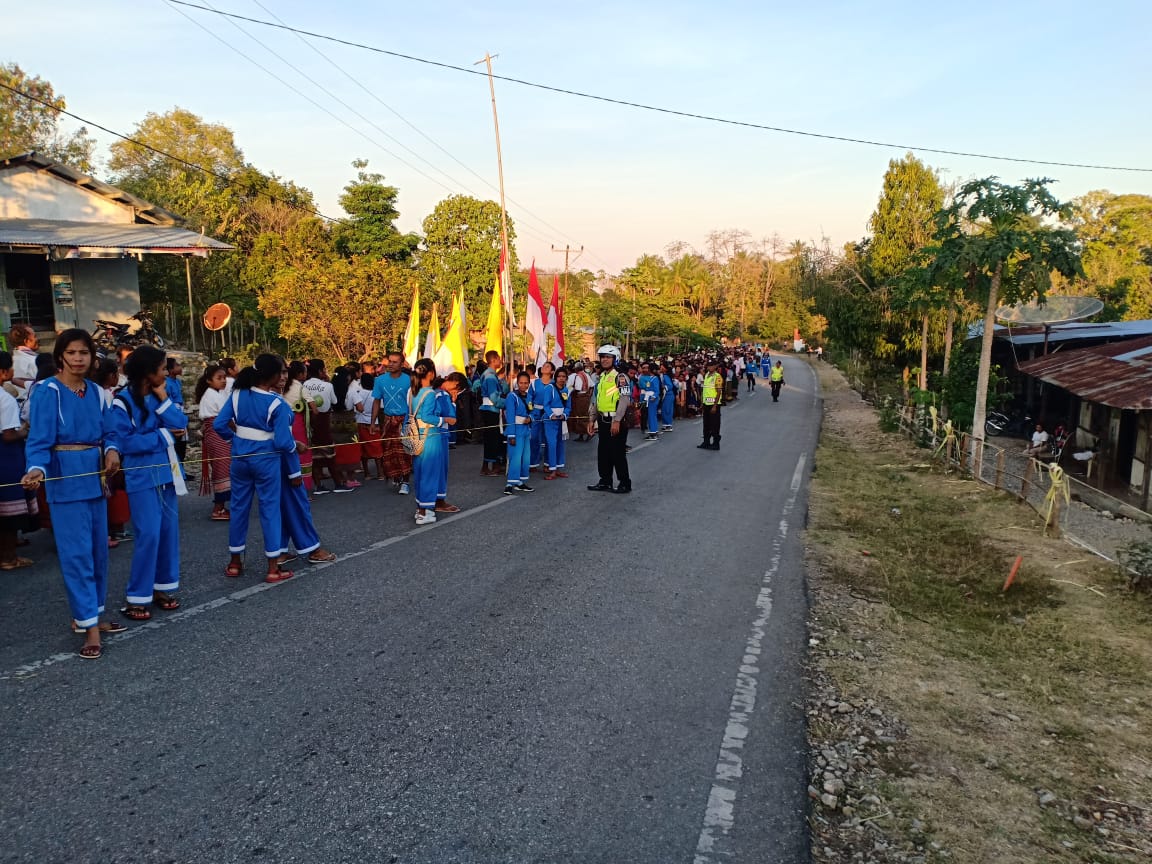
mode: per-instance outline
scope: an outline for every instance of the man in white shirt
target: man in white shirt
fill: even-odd
[[[1042,423],[1037,423],[1031,439],[1031,445],[1024,450],[1024,455],[1030,456],[1034,456],[1046,450],[1049,439],[1049,435],[1044,429]]]
[[[12,383],[23,392],[27,390],[28,385],[36,379],[36,358],[38,354],[39,341],[34,329],[27,324],[17,324],[12,327],[9,334],[9,340],[13,361],[13,370]]]

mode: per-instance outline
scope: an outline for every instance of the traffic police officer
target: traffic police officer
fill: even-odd
[[[703,441],[697,448],[704,449],[720,450],[720,443],[721,407],[723,400],[724,380],[717,370],[718,364],[716,359],[709,359],[706,365],[706,373],[703,380],[702,393],[703,433]]]
[[[589,423],[589,435],[595,428],[598,433],[598,461],[599,483],[587,487],[592,491],[606,491],[624,494],[632,490],[626,454],[627,438],[627,427],[624,420],[631,401],[631,383],[626,373],[615,368],[621,359],[621,352],[614,345],[603,345],[598,351],[601,366],[600,375],[592,395],[592,408],[595,420]],[[613,488],[613,471],[618,479],[618,485]]]
[[[770,385],[773,402],[778,402],[781,390],[784,385],[784,372],[781,361],[777,360],[770,373]]]

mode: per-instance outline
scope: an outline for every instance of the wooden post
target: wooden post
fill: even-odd
[[[513,315],[511,291],[505,291],[505,281],[511,286],[511,259],[507,220],[505,189],[502,160],[502,152],[492,66],[492,55],[486,51],[485,58],[473,65],[486,64],[494,124],[498,169],[498,176],[501,212],[501,238],[504,262],[501,286],[502,297],[506,297],[508,321]],[[509,336],[505,354],[503,358],[505,364],[509,364],[514,354],[514,333],[509,326]]]
[[[984,450],[986,442],[983,438],[980,438],[977,445],[973,467],[973,473],[976,480],[979,481],[982,479],[982,469],[984,458]]]
[[[1027,501],[1027,499],[1034,463],[1033,458],[1028,458],[1025,465],[1021,485],[1019,496],[1022,501]]]
[[[190,334],[190,347],[193,352],[197,351],[195,330],[196,322],[196,318],[193,306],[192,280],[190,266],[190,256],[185,256],[187,295],[189,310]]]
[[[1006,454],[1006,450],[1000,449],[997,456],[994,480],[994,487],[998,490],[1002,488],[1003,473],[1005,464]]]

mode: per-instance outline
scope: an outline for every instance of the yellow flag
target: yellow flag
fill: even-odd
[[[463,319],[458,298],[454,298],[449,327],[435,356],[436,371],[438,375],[444,376],[452,372],[463,372],[466,367],[463,355]]]
[[[497,278],[491,301],[487,324],[485,353],[493,350],[503,354],[503,306],[500,299],[501,287],[499,277]]]
[[[411,310],[404,337],[403,350],[405,359],[410,366],[415,363],[419,356],[419,287],[417,286],[414,291]]]
[[[440,336],[440,330],[438,318],[438,305],[434,302],[425,344],[423,356],[431,359],[435,357],[441,343]]]

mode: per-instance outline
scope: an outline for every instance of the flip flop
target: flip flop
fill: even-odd
[[[7,571],[23,568],[33,565],[35,563],[30,559],[21,557],[17,557],[12,561],[0,563],[0,570]]]
[[[313,553],[307,556],[308,563],[326,563],[334,561],[337,559],[337,555],[332,552],[328,551],[319,557],[314,557],[316,553]]]
[[[156,607],[164,611],[174,611],[180,608],[181,604],[179,600],[165,592],[154,592],[153,602]]]
[[[124,632],[128,630],[127,626],[119,622],[108,621],[99,623],[99,631],[104,634],[115,634]],[[86,629],[77,628],[74,622],[71,625],[72,632],[77,635],[83,635],[87,632]]]
[[[224,575],[227,577],[235,578],[243,575],[244,571],[243,565],[231,563],[227,565]]]
[[[147,621],[151,619],[151,612],[147,607],[134,604],[130,604],[120,609],[121,614],[130,620],[137,621]]]
[[[102,655],[102,645],[84,645],[76,654],[82,659],[99,659]]]
[[[264,581],[270,583],[276,583],[288,580],[294,576],[294,572],[278,569],[276,572],[267,574]]]
[[[455,513],[460,512],[460,508],[458,506],[449,504],[450,505],[443,506],[437,505],[434,509],[435,512],[450,513]]]

